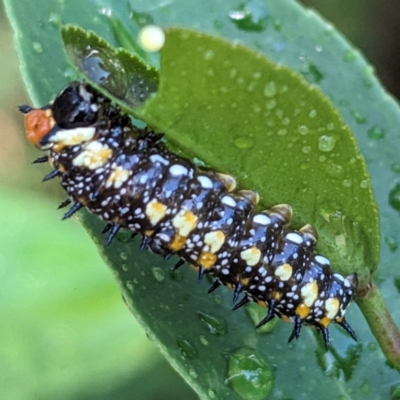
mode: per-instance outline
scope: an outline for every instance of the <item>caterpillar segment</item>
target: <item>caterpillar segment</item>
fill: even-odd
[[[198,270],[199,282],[207,273],[216,279],[209,292],[224,284],[234,290],[234,310],[251,301],[268,308],[267,314],[258,327],[277,317],[295,324],[289,340],[298,339],[303,325],[315,326],[322,333],[326,347],[330,344],[328,327],[332,322],[339,324],[356,341],[356,335],[344,318],[347,307],[354,298],[357,286],[357,274],[345,277],[332,271],[328,259],[316,253],[317,231],[309,224],[297,231],[288,227],[293,212],[289,205],[280,204],[263,211],[254,210],[260,198],[256,192],[236,189],[236,181],[232,176],[197,167],[192,162],[169,151],[160,141],[163,135],[133,126],[128,116],[124,114],[106,98],[88,84],[73,81],[50,104],[38,109],[23,105],[19,108],[25,115],[26,137],[33,145],[47,152],[46,156],[38,158],[35,163],[49,162],[53,169],[44,179],[46,181],[58,177],[69,198],[59,208],[72,204],[62,219],[68,218],[84,206],[107,223],[103,232],[108,234],[105,245],[109,245],[120,229],[127,229],[142,236],[141,250],[147,248],[165,258],[175,255],[179,257],[175,269],[187,262]]]

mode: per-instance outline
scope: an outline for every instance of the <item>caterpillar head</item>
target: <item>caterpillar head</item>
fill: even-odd
[[[104,105],[108,105],[109,101],[88,85],[84,83],[73,82],[58,94],[53,103],[42,108],[38,109],[25,105],[19,107],[20,111],[25,114],[25,119],[26,135],[27,139],[37,147],[43,150],[50,148],[56,143],[63,146],[75,145],[93,139],[96,131],[95,126],[103,114],[105,109]]]

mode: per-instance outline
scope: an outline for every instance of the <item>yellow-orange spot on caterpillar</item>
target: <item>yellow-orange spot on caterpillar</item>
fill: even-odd
[[[267,307],[266,303],[265,302],[261,300],[257,300],[257,304],[265,308]]]
[[[49,140],[50,142],[58,144],[58,148],[62,149],[62,148],[66,146],[70,146],[82,144],[86,142],[90,142],[94,138],[96,131],[96,127],[78,127],[78,128],[59,130],[53,134]],[[97,143],[97,141],[93,142],[88,144]]]
[[[332,320],[327,317],[322,317],[324,318],[320,319],[319,323],[325,327],[328,327],[331,322],[331,321]]]
[[[277,291],[276,291],[272,293],[273,298],[277,301],[280,301],[282,297],[282,293]]]
[[[210,247],[210,252],[212,253],[216,253],[221,248],[224,243],[225,239],[225,235],[222,231],[218,230],[216,231],[208,232],[204,237],[204,243]]]
[[[148,218],[150,222],[153,226],[157,224],[166,214],[167,208],[168,207],[155,199],[153,199],[147,204],[146,208],[145,213]]]
[[[150,237],[153,235],[154,231],[155,230],[146,230],[145,232],[145,236]]]
[[[330,298],[325,301],[326,317],[330,319],[333,319],[336,315],[339,309],[339,300],[336,298]]]
[[[173,251],[177,251],[181,249],[184,245],[186,241],[186,237],[183,237],[177,234],[176,234],[170,246],[170,249]]]
[[[310,308],[306,305],[303,303],[296,308],[296,314],[302,318],[303,319],[305,319],[310,313]]]
[[[335,321],[339,323],[341,323],[342,322],[344,317],[342,316],[335,318]]]
[[[88,168],[92,170],[99,168],[105,164],[108,159],[112,156],[112,150],[107,146],[97,141],[89,143],[81,153],[76,156],[73,160],[73,165],[79,167],[83,167]],[[111,172],[111,177],[113,174]]]
[[[301,295],[303,299],[306,306],[311,307],[313,303],[314,303],[318,296],[318,287],[316,281],[311,281],[303,286],[301,289]]]
[[[246,261],[247,265],[252,266],[256,265],[260,260],[261,256],[261,251],[256,247],[254,246],[250,248],[245,250],[240,253],[240,257],[245,261]]]
[[[240,278],[239,282],[244,286],[247,286],[249,284],[250,278]]]
[[[225,174],[220,173],[216,173],[217,176],[221,181],[227,190],[229,192],[230,192],[234,191],[237,185],[236,179],[233,176]]]
[[[275,275],[279,277],[281,281],[286,281],[290,279],[292,275],[293,269],[291,265],[287,263],[285,263],[277,268],[275,271]]]
[[[283,321],[291,323],[292,322],[290,318],[284,315],[283,315],[280,317]]]
[[[212,267],[215,263],[217,258],[216,255],[209,252],[202,252],[199,257],[198,262],[200,265],[206,269],[211,269]]]
[[[26,136],[27,140],[36,146],[40,148],[40,142],[43,137],[49,133],[54,126],[55,122],[52,116],[51,110],[32,109],[32,110],[25,114],[25,122]]]
[[[117,189],[121,187],[123,183],[127,181],[130,175],[130,171],[124,169],[120,166],[118,166],[112,171],[105,184],[106,188],[108,188],[112,186]]]
[[[185,237],[187,237],[190,233],[197,225],[198,217],[188,210],[182,210],[174,217],[173,221],[173,225],[177,230],[179,235]]]

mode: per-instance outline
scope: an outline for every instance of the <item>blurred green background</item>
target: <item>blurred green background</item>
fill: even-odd
[[[51,183],[42,184],[41,179],[49,170],[47,165],[32,166],[31,161],[39,154],[24,141],[21,115],[15,105],[29,103],[20,75],[11,32],[0,3],[0,144],[0,317],[2,322],[0,332],[0,397],[6,399],[189,399],[198,398],[163,359],[124,305],[118,289],[90,239],[76,221],[60,222],[61,212],[56,210],[57,203],[65,199],[58,185]],[[400,29],[400,3],[388,0],[303,0],[304,4],[316,9],[339,28],[366,56],[376,68],[377,74],[391,93],[400,99],[400,54],[398,50]]]

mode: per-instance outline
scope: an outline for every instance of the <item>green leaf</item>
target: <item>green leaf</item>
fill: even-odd
[[[144,20],[152,19],[155,24],[164,27],[176,25],[189,27],[243,43],[263,54],[278,64],[286,65],[320,87],[333,102],[355,135],[367,163],[380,209],[382,235],[388,245],[383,246],[380,267],[380,285],[386,297],[395,299],[398,294],[392,282],[398,257],[396,246],[400,241],[398,210],[388,205],[389,188],[396,189],[395,181],[399,173],[398,153],[400,113],[396,104],[382,89],[365,60],[328,24],[315,14],[304,10],[293,1],[254,0],[242,2],[238,8],[223,0],[206,0],[202,2],[148,0],[136,2],[99,0],[95,3],[72,0],[67,2],[49,1],[38,5],[31,1],[17,1],[6,0],[5,4],[17,35],[17,45],[22,63],[22,70],[29,90],[36,104],[43,105],[73,77],[62,50],[59,22],[76,24],[86,29],[91,29],[113,45],[119,44],[109,14],[134,36]],[[223,385],[227,376],[229,355],[235,354],[240,346],[256,349],[266,362],[276,366],[274,373],[274,388],[270,398],[297,397],[300,389],[309,398],[319,398],[322,382],[326,398],[371,396],[376,397],[391,390],[381,382],[396,382],[396,372],[387,366],[384,358],[360,313],[352,306],[347,317],[355,329],[363,346],[359,362],[346,369],[345,375],[340,372],[347,354],[357,353],[347,337],[333,331],[334,345],[340,354],[334,356],[339,362],[338,377],[350,376],[348,380],[332,379],[326,376],[332,366],[331,352],[325,353],[325,364],[313,356],[316,344],[311,330],[304,330],[302,339],[297,344],[286,346],[284,338],[290,334],[290,327],[280,322],[270,335],[258,334],[253,331],[250,318],[243,312],[229,313],[231,294],[221,290],[220,297],[213,295],[206,298],[204,285],[196,286],[194,272],[184,269],[173,277],[183,280],[178,282],[171,278],[165,263],[147,254],[138,258],[132,253],[136,260],[130,266],[142,261],[138,270],[126,272],[120,269],[117,273],[122,281],[133,281],[135,277],[151,296],[146,301],[138,294],[135,298],[141,309],[150,311],[158,324],[149,331],[161,332],[170,338],[162,346],[163,351],[175,357],[173,363],[204,397],[224,398],[224,394],[235,395]],[[226,321],[227,333],[219,336],[211,335],[197,315],[197,310]],[[113,252],[106,254],[111,262],[121,263],[120,254],[129,257],[133,246],[113,244]],[[176,340],[191,342],[199,359],[186,359]],[[170,293],[176,298],[170,312],[159,305],[169,305]],[[160,270],[166,271],[164,284],[158,281]],[[177,322],[179,335],[174,334],[171,326]],[[396,301],[391,301],[391,309],[396,310]],[[97,224],[97,219],[90,219],[90,224]],[[150,267],[157,267],[155,275]],[[218,382],[214,388],[208,384]]]

